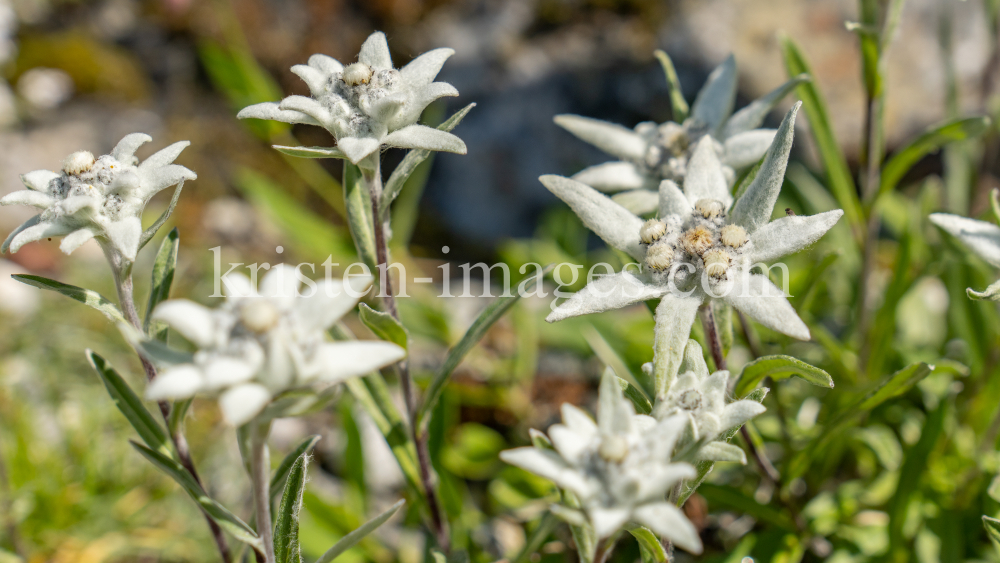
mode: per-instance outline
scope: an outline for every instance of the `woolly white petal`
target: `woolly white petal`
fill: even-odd
[[[732,428],[737,426],[741,426],[749,420],[766,411],[766,408],[758,402],[750,400],[741,400],[731,403],[726,406],[720,421],[720,428],[724,430]]]
[[[67,235],[62,241],[60,245],[60,250],[68,255],[88,241],[95,237],[95,232],[89,228],[81,228]]]
[[[362,296],[369,290],[373,282],[373,277],[369,275],[352,275],[345,279],[325,280],[317,283],[315,289],[303,288],[301,296],[296,301],[294,307],[304,326],[316,330],[325,330],[331,326],[345,314],[353,309]]]
[[[147,198],[168,187],[176,185],[181,182],[197,179],[197,175],[189,169],[180,165],[171,164],[166,166],[144,169],[140,168],[141,178],[141,189],[139,195],[140,197]]]
[[[721,201],[726,209],[730,207],[732,200],[722,166],[714,149],[714,141],[709,135],[705,135],[698,143],[687,166],[687,171],[683,185],[683,191],[692,205],[702,198]]]
[[[635,165],[629,162],[615,161],[592,166],[583,170],[572,176],[573,180],[586,184],[600,191],[610,193],[627,190],[632,190],[646,188],[651,188],[650,181],[646,179]]]
[[[962,241],[979,256],[996,267],[1000,267],[1000,228],[991,223],[944,213],[933,213],[928,218],[936,225]]]
[[[321,71],[330,74],[334,74],[343,71],[344,66],[340,62],[333,58],[323,54],[313,54],[308,60],[308,65]]]
[[[731,115],[735,99],[737,74],[735,60],[731,54],[725,61],[712,71],[696,98],[691,110],[691,116],[707,125],[714,136],[720,131],[723,124]]]
[[[553,445],[560,455],[571,465],[577,465],[582,461],[582,457],[589,445],[589,441],[566,426],[559,424],[555,424],[548,429],[548,435]]]
[[[790,254],[797,252],[813,244],[835,225],[843,214],[843,210],[834,210],[811,216],[789,216],[777,219],[755,231],[749,238],[752,243],[748,256],[750,263],[765,262]]]
[[[255,363],[230,357],[214,357],[204,364],[205,382],[207,389],[218,389],[246,382],[252,378],[259,368]]]
[[[747,461],[745,452],[737,446],[724,442],[716,441],[707,443],[698,450],[697,457],[699,461],[728,462],[736,462],[745,465]]]
[[[137,255],[139,242],[142,232],[141,221],[139,217],[127,217],[119,221],[112,222],[106,226],[104,235],[119,252],[127,259],[134,261]]]
[[[153,140],[149,135],[142,133],[133,133],[123,137],[110,153],[113,158],[126,165],[131,165],[135,151],[142,145]]]
[[[146,388],[146,398],[153,401],[184,399],[192,397],[202,388],[203,382],[200,370],[196,366],[185,364],[169,368],[161,372]]]
[[[352,341],[348,342],[334,342],[322,344],[317,354],[321,366],[320,379],[326,382],[339,382],[354,377],[368,374],[376,370],[398,362],[406,356],[406,350],[396,344],[380,341]]]
[[[54,179],[60,177],[59,173],[54,172],[47,170],[37,170],[21,175],[20,177],[23,184],[30,189],[42,192],[47,192],[49,183]]]
[[[15,253],[25,244],[46,238],[66,235],[75,230],[74,228],[67,225],[61,221],[57,220],[55,221],[40,221],[29,226],[25,227],[28,223],[23,224],[5,241],[3,251],[8,252]]]
[[[224,288],[227,301],[234,301],[243,298],[254,296],[256,293],[250,279],[244,274],[237,272],[232,272],[222,277],[221,281]]]
[[[579,435],[592,436],[597,432],[598,428],[593,419],[583,410],[569,403],[563,403],[560,407],[563,424]]]
[[[631,402],[624,398],[622,390],[613,374],[606,372],[601,380],[599,392],[598,425],[603,435],[625,434],[632,431],[632,420],[635,415],[635,411]]]
[[[278,103],[274,102],[266,102],[249,106],[241,110],[236,116],[240,119],[246,119],[251,118],[267,120],[273,120],[293,124],[305,124],[319,126],[323,125],[313,117],[299,111],[280,109]]]
[[[0,199],[0,205],[24,205],[34,207],[40,209],[44,209],[52,205],[54,201],[52,197],[45,192],[30,190],[20,190],[9,193]]]
[[[317,122],[326,126],[332,122],[330,111],[322,103],[309,97],[294,95],[285,98],[279,103],[278,107],[280,111],[292,111],[301,113],[310,116]]]
[[[810,336],[809,330],[794,310],[781,290],[763,275],[741,272],[733,281],[731,288],[722,296],[723,300],[765,326],[777,331],[802,340],[809,340]]]
[[[587,511],[597,537],[600,539],[608,538],[620,529],[629,519],[631,515],[629,509],[625,508],[592,508]]]
[[[694,478],[697,474],[693,466],[686,463],[671,463],[666,465],[658,464],[645,475],[644,481],[640,483],[641,490],[640,494],[642,499],[662,499],[664,494],[681,480]]]
[[[186,299],[175,299],[162,302],[152,313],[153,320],[164,322],[198,347],[203,348],[208,347],[214,342],[214,322],[211,310],[203,306]]]
[[[308,65],[293,65],[290,70],[304,81],[308,87],[312,95],[316,96],[322,93],[327,82],[328,75],[320,70]]]
[[[776,104],[802,82],[809,82],[808,75],[801,75],[791,79],[762,97],[752,102],[737,112],[727,121],[721,138],[727,139],[741,133],[755,129],[761,125],[767,115]]]
[[[379,140],[371,137],[348,137],[339,139],[337,147],[344,153],[353,164],[357,164],[366,157],[379,150],[380,146]]]
[[[700,554],[703,549],[697,530],[680,509],[666,502],[659,502],[643,506],[632,510],[635,520],[651,529],[655,533],[669,540],[679,547],[693,554]]]
[[[655,312],[653,372],[658,387],[655,391],[658,398],[665,397],[671,382],[675,379],[681,365],[691,328],[703,299],[697,294],[685,297],[667,293],[662,298]]]
[[[773,141],[755,178],[734,207],[731,221],[742,226],[751,234],[769,221],[781,188],[793,141],[795,119],[802,102],[797,102],[786,115]]]
[[[12,231],[6,238],[0,247],[0,252],[7,253],[9,250],[9,246],[15,237],[25,230],[40,223],[41,215],[37,215],[30,218]]]
[[[751,166],[760,160],[772,143],[777,131],[772,129],[757,129],[740,133],[728,138],[724,142],[724,153],[723,164],[738,170]]]
[[[56,203],[61,214],[66,215],[72,215],[83,209],[88,208],[92,210],[98,209],[102,205],[103,201],[98,195],[81,195],[79,196],[71,196],[63,200]]]
[[[452,84],[441,82],[435,82],[417,89],[403,110],[387,123],[390,130],[398,129],[412,124],[418,121],[423,112],[429,104],[443,97],[455,97],[459,95],[457,90]]]
[[[227,423],[233,426],[240,426],[249,422],[264,409],[271,399],[271,392],[265,387],[259,384],[249,383],[234,387],[223,393],[218,400],[223,417]]]
[[[659,206],[659,197],[657,193],[653,191],[644,189],[637,189],[618,193],[611,196],[612,201],[620,205],[632,213],[638,215],[644,215],[652,213],[658,210]]]
[[[283,309],[292,307],[298,296],[298,291],[300,284],[299,274],[295,267],[285,264],[279,264],[274,266],[265,274],[260,283],[258,291],[259,295],[275,302]]]
[[[609,197],[586,185],[571,179],[554,175],[545,175],[539,179],[552,193],[568,204],[586,226],[612,247],[622,251],[639,260],[645,257],[645,249],[638,237],[643,221],[631,212],[613,201]]]
[[[403,80],[412,85],[419,86],[431,83],[440,71],[446,60],[454,54],[454,50],[449,48],[438,48],[430,51],[419,56],[403,67],[400,71]]]
[[[595,146],[605,152],[623,159],[634,160],[640,160],[644,158],[648,143],[638,134],[634,131],[625,127],[607,122],[575,115],[565,114],[555,116],[554,122],[579,138]]]
[[[358,57],[359,61],[366,64],[374,69],[393,69],[390,53],[385,35],[381,32],[375,32],[370,35],[363,44]]]
[[[500,452],[499,456],[501,460],[552,481],[558,485],[579,494],[586,494],[590,489],[584,477],[569,467],[566,463],[556,452],[537,449],[533,447],[523,447]]]
[[[442,151],[466,155],[467,149],[465,143],[458,137],[448,132],[422,125],[414,124],[395,131],[386,136],[382,142],[389,147],[420,149],[435,151]]]
[[[669,292],[669,288],[646,283],[629,272],[624,271],[614,274],[597,277],[555,309],[547,316],[546,321],[553,322],[576,316],[622,308],[639,302],[660,297]]]
[[[671,215],[676,215],[684,217],[691,213],[693,207],[676,183],[671,180],[664,180],[660,183],[658,191],[660,219],[665,218]]]
[[[190,141],[180,141],[161,149],[139,164],[138,169],[143,170],[165,166],[172,164],[184,149],[190,145]]]

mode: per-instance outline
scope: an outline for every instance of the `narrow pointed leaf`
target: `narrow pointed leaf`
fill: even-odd
[[[184,180],[181,180],[177,185],[167,208],[150,227],[143,231],[140,239],[138,248],[141,250],[153,237],[156,233],[170,217],[175,209],[182,191],[184,184]]]
[[[988,535],[998,554],[1000,554],[1000,520],[983,515],[982,518],[983,523]]]
[[[987,116],[961,119],[955,119],[931,128],[903,148],[895,152],[885,165],[881,175],[880,196],[896,188],[907,172],[926,155],[952,142],[975,138],[980,136],[989,130],[991,121]]]
[[[405,349],[408,347],[408,333],[401,323],[389,314],[375,310],[364,303],[360,303],[360,320],[377,336],[383,340],[394,343]]]
[[[376,254],[374,238],[374,223],[372,217],[371,199],[359,168],[349,162],[345,162],[343,180],[345,203],[347,211],[348,226],[359,256],[372,271],[376,271]]]
[[[12,278],[23,283],[39,288],[57,292],[91,307],[101,312],[110,320],[117,323],[122,323],[126,322],[124,318],[116,305],[96,292],[67,284],[39,276],[24,274],[13,274]]]
[[[641,384],[631,372],[623,360],[593,325],[586,325],[582,331],[583,336],[599,359],[611,370],[615,376],[627,382],[634,392],[639,394],[644,400],[649,405],[649,398]]]
[[[153,335],[151,321],[151,313],[158,304],[168,299],[175,271],[179,244],[179,234],[177,228],[173,228],[164,239],[158,251],[153,265],[151,287],[145,316],[143,329],[146,334],[165,342],[167,335],[166,326],[157,326]]]
[[[304,158],[328,158],[347,159],[347,156],[340,149],[333,147],[293,147],[289,146],[273,145],[273,148],[284,154],[295,157]]]
[[[738,399],[753,390],[764,379],[769,377],[775,380],[784,379],[795,376],[815,385],[828,388],[834,388],[834,381],[828,373],[821,369],[789,356],[779,355],[758,358],[744,366],[733,393]]]
[[[91,365],[95,370],[115,404],[139,435],[145,444],[162,455],[171,455],[168,436],[163,428],[146,408],[139,397],[128,384],[102,357],[87,349],[86,354]]]
[[[284,458],[272,477],[270,484],[270,488],[272,499],[276,497],[279,491],[283,490],[293,466],[299,458],[311,452],[316,443],[321,439],[321,435],[313,435],[308,437],[304,440]]]
[[[684,97],[680,82],[673,64],[667,53],[661,50],[657,50],[653,53],[659,61],[666,77],[672,109],[672,121],[679,123],[683,123],[687,118],[689,114],[689,107]]]
[[[348,549],[352,547],[383,524],[405,504],[405,500],[400,500],[387,510],[346,535],[318,559],[316,563],[329,563]]]
[[[288,474],[281,501],[277,513],[274,534],[275,563],[301,563],[301,551],[299,539],[299,520],[306,480],[308,461],[308,453],[304,451],[295,458]]]
[[[634,525],[630,525],[625,528],[636,539],[639,545],[643,563],[667,563],[670,559],[657,536],[652,531],[645,527]]]

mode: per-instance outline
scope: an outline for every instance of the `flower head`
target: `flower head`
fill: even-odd
[[[685,349],[678,377],[669,388],[665,396],[656,406],[653,414],[660,419],[679,415],[689,419],[692,438],[696,441],[700,440],[706,442],[699,450],[699,459],[714,461],[735,461],[746,463],[745,454],[741,449],[717,438],[727,430],[738,427],[766,410],[760,403],[750,400],[727,402],[726,396],[730,372],[722,370],[710,374],[704,359],[701,346],[695,340],[689,340]]]
[[[249,279],[239,274],[229,274],[223,279],[227,290],[226,301],[217,309],[210,309],[184,299],[165,301],[154,310],[152,319],[166,323],[199,349],[190,357],[181,358],[176,354],[151,358],[169,366],[147,387],[147,399],[156,400],[188,398],[200,393],[217,395],[224,418],[232,425],[244,424],[260,413],[273,397],[284,391],[320,383],[336,383],[397,362],[405,356],[405,350],[396,344],[379,341],[328,342],[325,331],[353,308],[372,283],[372,276],[351,276],[343,280],[325,280],[300,293],[298,272],[290,266],[278,265],[265,275],[255,293]]]
[[[688,551],[700,554],[702,547],[696,530],[679,509],[664,499],[666,493],[682,480],[696,476],[694,468],[686,463],[671,463],[671,454],[687,422],[681,417],[672,417],[659,421],[645,415],[636,415],[633,406],[623,395],[613,376],[606,375],[601,382],[597,424],[585,412],[567,403],[562,406],[563,423],[551,426],[548,435],[555,450],[527,447],[501,452],[501,459],[550,480],[576,496],[598,538],[610,537],[629,521],[644,525]]]
[[[1000,227],[988,222],[942,213],[934,213],[929,216],[930,220],[936,225],[952,235],[958,238],[983,259],[995,267],[1000,268]],[[1000,280],[988,287],[982,292],[978,292],[968,287],[967,292],[970,298],[981,299],[1000,300]],[[992,197],[997,198],[996,190]]]
[[[0,200],[0,205],[26,205],[42,209],[41,213],[25,222],[9,235],[0,249],[4,252],[17,252],[24,244],[51,237],[65,236],[60,247],[67,255],[93,237],[109,252],[114,253],[131,262],[135,260],[142,236],[141,215],[150,198],[163,189],[197,177],[194,172],[173,162],[189,142],[185,141],[172,144],[139,163],[134,153],[143,144],[152,140],[147,134],[134,133],[124,137],[109,154],[98,157],[87,151],[74,152],[65,159],[60,172],[38,170],[21,175],[21,180],[28,189],[10,193]]]
[[[771,329],[804,340],[809,338],[809,331],[781,291],[764,275],[752,273],[750,267],[800,250],[819,240],[844,214],[839,210],[808,216],[788,216],[769,222],[781,187],[793,139],[797,105],[786,115],[754,180],[734,205],[721,165],[709,139],[701,140],[689,163],[683,191],[671,180],[664,180],[659,187],[659,220],[663,225],[662,233],[654,239],[644,221],[605,195],[577,181],[559,176],[542,176],[542,183],[571,207],[584,223],[609,245],[632,256],[642,264],[637,276],[626,269],[618,274],[599,277],[554,309],[547,319],[551,322],[578,315],[600,312],[651,299],[661,299],[656,312],[657,347],[670,352],[661,355],[675,374],[698,308],[707,300],[720,299]]]
[[[456,136],[447,132],[416,124],[425,108],[432,102],[444,96],[457,96],[458,92],[451,84],[433,81],[446,60],[453,54],[453,50],[445,48],[433,50],[418,57],[401,69],[394,69],[384,33],[376,32],[371,35],[362,46],[357,62],[345,66],[334,59],[320,54],[313,55],[306,65],[297,65],[290,69],[308,85],[312,97],[290,96],[277,103],[271,102],[250,106],[239,112],[238,117],[265,119],[321,126],[333,135],[343,156],[358,165],[383,146],[453,152],[465,154],[467,146]]]
[[[666,178],[682,186],[688,174],[694,154],[703,141],[721,163],[723,177],[728,186],[734,181],[736,171],[753,165],[765,154],[776,133],[774,129],[758,129],[768,112],[804,78],[792,79],[734,114],[732,113],[736,92],[736,65],[732,55],[712,72],[696,99],[690,116],[681,123],[669,121],[662,124],[643,121],[632,130],[615,124],[575,115],[558,115],[554,121],[573,134],[621,160],[593,166],[576,174],[573,179],[605,192],[625,192],[614,197],[637,215],[656,211],[655,193],[660,182]],[[650,194],[646,196],[632,190],[642,190]]]

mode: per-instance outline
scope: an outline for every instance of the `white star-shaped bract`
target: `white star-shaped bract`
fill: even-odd
[[[146,394],[150,400],[183,399],[202,393],[217,396],[225,420],[232,425],[245,424],[264,409],[273,397],[284,391],[319,384],[337,383],[395,363],[405,357],[405,350],[396,344],[382,341],[327,341],[325,331],[354,307],[362,295],[369,290],[373,280],[369,275],[350,276],[342,280],[323,280],[299,291],[300,279],[295,268],[278,264],[264,276],[256,293],[246,276],[231,273],[223,279],[227,294],[225,302],[217,308],[211,309],[184,299],[165,301],[154,310],[153,319],[167,324],[197,347],[197,351],[183,362],[167,356],[149,358],[167,366],[148,387]]]
[[[331,133],[337,141],[336,149],[354,164],[360,164],[383,147],[412,148],[466,154],[466,146],[460,138],[448,132],[417,124],[424,109],[432,102],[442,97],[458,95],[458,91],[448,83],[433,81],[443,64],[455,52],[447,48],[434,49],[418,57],[401,69],[394,69],[385,35],[379,31],[371,35],[362,46],[357,62],[346,66],[326,55],[316,54],[310,57],[307,65],[297,65],[290,69],[308,85],[312,97],[292,95],[279,102],[260,103],[240,110],[238,117],[274,120],[295,124],[319,125]]]
[[[632,130],[616,124],[575,115],[556,115],[555,122],[576,136],[621,160],[592,166],[574,175],[573,179],[606,193],[617,193],[613,198],[634,213],[643,215],[657,210],[657,188],[662,180],[669,179],[682,186],[695,150],[703,139],[708,139],[708,144],[722,163],[725,182],[731,185],[735,177],[735,172],[755,164],[765,154],[777,130],[758,128],[775,105],[804,79],[794,78],[733,114],[737,83],[737,72],[734,58],[730,56],[712,72],[693,104],[690,117],[681,124],[670,121],[660,124],[645,122],[639,124]]]
[[[960,240],[978,255],[996,268],[1000,268],[1000,227],[992,223],[944,213],[934,213],[929,216],[930,220],[939,227]],[[983,292],[977,292],[971,288],[967,288],[967,293],[971,298],[980,299],[1000,300],[1000,280],[988,286]]]
[[[727,401],[726,396],[730,375],[728,371],[722,370],[710,374],[700,345],[695,340],[689,340],[685,349],[678,377],[670,386],[665,396],[654,408],[654,416],[659,419],[680,415],[686,417],[690,422],[692,439],[706,442],[699,448],[698,459],[709,461],[735,461],[746,464],[745,453],[736,446],[717,439],[723,432],[738,427],[766,410],[760,403],[751,400]]]
[[[27,205],[43,210],[10,233],[0,249],[4,252],[16,252],[25,244],[46,238],[64,236],[60,247],[67,255],[94,237],[107,252],[116,253],[131,263],[135,260],[142,235],[141,215],[150,198],[163,189],[197,177],[195,173],[183,166],[171,164],[190,143],[185,141],[175,143],[159,151],[139,164],[134,154],[141,145],[152,140],[147,134],[133,133],[124,137],[110,153],[96,158],[90,152],[82,151],[71,154],[64,162],[62,171],[37,170],[20,176],[27,189],[13,192],[0,199],[0,205]]]
[[[602,193],[578,181],[558,176],[542,176],[542,183],[572,208],[585,225],[611,246],[626,253],[641,263],[638,274],[630,272],[628,267],[616,274],[598,277],[553,310],[546,320],[552,322],[580,315],[624,307],[644,300],[661,299],[656,311],[656,337],[654,345],[659,357],[653,368],[658,373],[675,373],[699,306],[709,299],[720,299],[769,328],[806,341],[810,337],[808,329],[791,306],[783,292],[764,275],[752,273],[752,266],[798,251],[814,243],[837,222],[844,212],[836,210],[812,216],[788,216],[769,222],[781,188],[793,140],[795,118],[799,103],[787,113],[753,181],[734,205],[719,160],[708,139],[701,140],[690,161],[683,191],[673,181],[665,180],[659,186],[659,219],[643,220]],[[667,389],[657,389],[658,398]]]
[[[613,376],[607,375],[601,381],[597,424],[583,411],[569,404],[562,405],[563,422],[550,427],[548,434],[555,451],[528,446],[500,452],[502,460],[548,479],[577,496],[599,540],[610,537],[630,521],[643,525],[687,551],[700,554],[702,547],[697,531],[680,509],[665,500],[666,493],[683,480],[695,477],[696,473],[691,464],[670,462],[673,449],[688,422],[682,417],[670,417],[658,422],[650,416],[636,415],[632,404],[623,397],[621,389]]]

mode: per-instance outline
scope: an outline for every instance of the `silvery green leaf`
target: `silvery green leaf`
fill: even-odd
[[[352,547],[383,524],[405,504],[405,500],[400,500],[391,507],[371,520],[367,522],[360,527],[346,535],[318,559],[316,563],[329,563],[348,549]]]
[[[166,456],[170,456],[171,452],[168,436],[162,427],[145,407],[141,400],[128,384],[102,357],[87,349],[86,354],[89,362],[98,375],[118,409],[123,414],[139,435],[142,440],[151,448]]]
[[[663,69],[667,82],[671,102],[672,112],[672,120],[678,123],[682,123],[687,119],[689,111],[688,105],[684,97],[683,92],[672,61],[665,51],[657,50],[653,53],[659,61]]]
[[[732,444],[718,441],[714,441],[706,444],[699,449],[698,454],[699,461],[723,462],[736,462],[746,466],[747,460],[745,452],[740,448]]]
[[[12,278],[23,283],[39,288],[57,292],[91,307],[101,312],[110,320],[117,323],[125,323],[125,319],[115,304],[93,291],[66,284],[39,276],[24,274],[13,274]]]
[[[752,102],[732,115],[726,124],[721,137],[728,140],[736,135],[758,128],[763,122],[767,115],[777,103],[799,85],[811,80],[808,74],[800,74],[781,85],[762,97]]]
[[[729,304],[768,328],[802,340],[809,340],[810,336],[809,330],[792,307],[782,291],[763,275],[744,273],[734,280],[732,290],[722,297]]]
[[[335,147],[294,147],[278,145],[273,145],[273,148],[283,153],[294,157],[307,158],[329,158],[346,159],[347,155],[341,150]]]
[[[673,505],[665,502],[644,505],[633,510],[634,521],[646,526],[659,535],[669,540],[679,547],[694,554],[700,554],[703,549],[702,544],[697,531],[680,509]]]
[[[1000,228],[991,223],[944,213],[934,213],[928,217],[933,223],[950,234],[958,238],[978,255],[992,265],[1000,269]]]
[[[999,476],[994,477],[989,486],[987,490],[987,494],[995,501],[1000,502],[1000,474]]]
[[[183,189],[184,181],[182,180],[178,183],[170,202],[167,208],[150,227],[143,231],[139,241],[138,247],[140,250],[150,241],[172,214],[176,207]],[[77,248],[81,243],[75,243]],[[64,245],[68,243],[64,240]],[[65,248],[63,251],[68,253]],[[89,238],[93,236],[92,232]],[[70,240],[68,236],[66,240]]]
[[[706,199],[721,201],[726,209],[730,207],[732,200],[722,166],[714,147],[714,141],[711,137],[706,135],[698,142],[689,162],[687,172],[683,185],[683,191],[691,203],[695,203],[699,200]]]
[[[309,454],[315,445],[322,437],[318,435],[313,435],[308,437],[297,445],[282,461],[272,477],[269,489],[271,492],[272,499],[276,498],[280,491],[284,490],[285,484],[294,465],[298,459]]]
[[[682,297],[667,293],[663,296],[655,311],[654,354],[653,366],[654,386],[657,402],[663,398],[676,378],[683,359],[690,332],[703,299],[694,296]]]
[[[639,238],[639,231],[643,223],[641,219],[628,210],[613,201],[606,195],[584,184],[561,176],[545,175],[539,179],[552,193],[568,204],[586,226],[612,247],[622,251],[639,260],[645,256],[645,250]]]
[[[718,136],[724,123],[730,116],[732,112],[736,94],[737,69],[734,57],[730,55],[725,61],[712,71],[696,98],[691,110],[692,117],[707,125],[713,136]]]
[[[772,129],[756,129],[734,135],[724,141],[724,156],[722,163],[736,170],[740,170],[752,166],[762,158],[773,141],[776,131]]]
[[[302,563],[301,550],[299,536],[299,521],[307,475],[307,469],[309,458],[308,453],[303,452],[294,461],[288,474],[281,500],[276,516],[273,535],[274,541],[275,563]],[[270,525],[269,522],[261,525]]]
[[[669,563],[670,558],[660,541],[652,531],[645,527],[632,524],[626,526],[626,528],[639,544],[643,563]]]
[[[750,235],[769,221],[784,179],[784,175],[793,141],[795,118],[802,102],[798,102],[786,115],[762,164],[754,180],[743,195],[736,203],[732,212],[731,222],[743,226]]]
[[[381,339],[392,342],[405,349],[408,347],[408,338],[407,331],[399,321],[387,313],[373,310],[365,304],[361,302],[359,318],[373,333]]]
[[[710,373],[707,365],[701,345],[695,340],[689,339],[685,345],[678,373],[694,372],[698,377],[703,379],[709,377]]]
[[[995,301],[1000,301],[1000,280],[990,285],[982,292],[978,292],[968,287],[966,291],[970,299],[980,300],[985,299]]]
[[[1000,520],[987,516],[983,515],[982,520],[988,536],[997,551],[1000,555]]]
[[[620,205],[635,215],[646,215],[657,211],[659,207],[659,197],[657,192],[644,189],[637,189],[617,193],[611,196],[612,201]]]
[[[153,264],[150,292],[145,315],[143,332],[162,341],[166,341],[166,331],[152,330],[152,311],[162,302],[168,298],[174,275],[179,247],[179,234],[177,228],[173,228],[162,242]]]
[[[641,160],[645,155],[647,143],[641,136],[632,130],[619,125],[581,116],[580,115],[558,115],[554,118],[554,122],[582,140],[587,142],[607,153],[620,158],[630,160]]]
[[[655,183],[651,183],[632,162],[615,161],[589,167],[572,176],[573,180],[586,184],[602,192],[611,193],[628,190],[651,189],[655,187]]]
[[[546,318],[546,322],[556,322],[567,318],[622,308],[632,304],[660,297],[669,291],[666,287],[646,283],[638,277],[624,270],[618,273],[596,277],[582,289],[557,306]]]
[[[766,262],[800,251],[816,242],[839,221],[843,214],[843,210],[835,210],[810,216],[788,216],[777,219],[765,225],[749,236],[752,246],[748,256],[750,263]]]
[[[371,199],[359,168],[351,164],[344,163],[343,188],[349,229],[357,249],[358,255],[371,271],[376,271],[376,256],[374,238],[374,223],[372,218]]]
[[[742,369],[733,393],[737,397],[743,397],[755,388],[760,382],[769,377],[776,381],[796,376],[814,385],[829,388],[834,388],[834,381],[828,373],[821,369],[789,356],[776,355],[761,357],[745,365]]]
[[[557,504],[553,504],[548,508],[553,514],[568,524],[581,527],[589,525],[586,514],[579,510]]]

